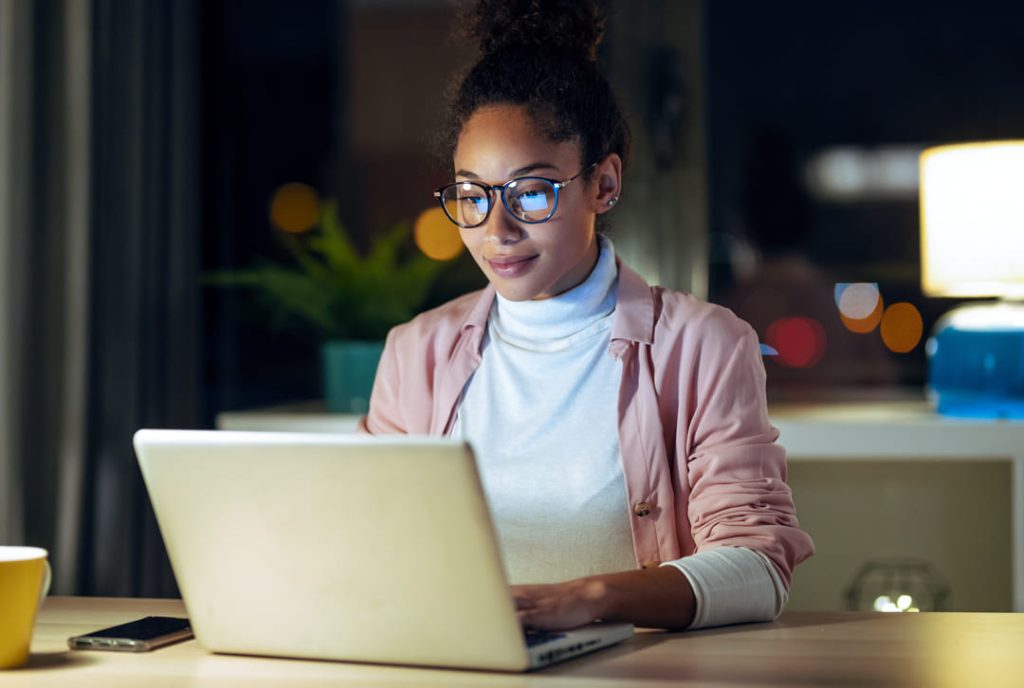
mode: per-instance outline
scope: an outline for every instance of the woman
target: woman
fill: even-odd
[[[490,285],[424,314],[390,332],[362,430],[373,433],[445,434],[466,439],[473,444],[520,617],[526,627],[557,630],[599,619],[678,629],[775,618],[785,603],[793,567],[814,551],[809,537],[799,529],[785,475],[785,455],[766,416],[763,367],[754,331],[728,311],[683,294],[649,286],[615,256],[611,241],[596,232],[597,219],[614,207],[621,193],[629,133],[609,86],[596,68],[595,57],[604,24],[591,1],[478,1],[470,24],[484,54],[462,80],[452,105],[449,143],[456,179],[435,193]]]

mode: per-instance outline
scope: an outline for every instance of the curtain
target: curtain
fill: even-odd
[[[198,14],[194,0],[137,3],[133,0],[94,0],[93,5],[92,154],[91,265],[94,285],[90,319],[87,467],[85,472],[78,588],[91,594],[170,595],[176,591],[131,445],[132,434],[140,427],[196,427],[199,421],[199,223]]]
[[[83,85],[88,59],[88,34],[75,26],[87,4],[34,3],[29,0],[0,0],[0,270],[4,276],[0,285],[0,538],[4,543],[37,545],[50,549],[57,590],[68,590],[73,559],[72,541],[61,537],[61,522],[74,517],[83,457],[85,358],[87,343],[84,334],[87,286],[87,209],[88,96]]]
[[[12,335],[18,328],[14,294],[19,291],[21,276],[15,269],[17,263],[17,246],[13,240],[15,227],[23,226],[22,218],[26,213],[21,195],[15,192],[15,179],[25,170],[28,156],[24,138],[15,135],[26,123],[25,93],[27,82],[22,78],[16,78],[15,64],[24,65],[29,53],[24,29],[29,23],[25,4],[9,0],[0,0],[0,544],[14,544],[24,542],[19,471],[15,458],[18,454],[16,368],[13,363],[20,358],[20,340]]]
[[[177,593],[131,446],[132,433],[140,427],[197,427],[199,420],[199,358],[198,209],[199,205],[198,24],[196,0],[139,2],[132,0],[0,0],[0,305],[0,541],[31,544],[50,549],[56,593],[164,596]]]

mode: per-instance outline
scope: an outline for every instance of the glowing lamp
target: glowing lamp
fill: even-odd
[[[940,413],[953,416],[999,418],[1024,418],[1024,190],[1024,140],[940,146],[923,151],[920,162],[922,288],[926,295],[948,297],[999,297],[999,301],[957,307],[939,319],[926,348],[929,359],[929,394]]]
[[[933,565],[926,561],[904,558],[870,560],[863,565],[845,592],[846,607],[851,610],[887,612],[943,611],[948,608],[951,592],[949,586]]]

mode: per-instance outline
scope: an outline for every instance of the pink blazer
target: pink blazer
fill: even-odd
[[[775,564],[788,590],[794,566],[814,553],[812,539],[799,527],[786,477],[785,452],[767,418],[764,370],[757,337],[750,326],[726,309],[685,294],[650,285],[619,260],[618,298],[609,350],[623,364],[618,405],[618,429],[637,565],[647,567],[718,546],[744,546],[765,553]],[[450,431],[462,390],[481,361],[481,345],[495,294],[491,286],[424,313],[390,331],[374,385],[369,412],[360,422],[360,430],[375,434],[399,433],[443,435]]]

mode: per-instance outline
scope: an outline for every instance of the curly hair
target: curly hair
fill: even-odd
[[[462,19],[469,39],[478,41],[482,55],[462,79],[450,103],[448,123],[442,138],[442,154],[451,161],[459,137],[467,121],[482,107],[504,104],[522,105],[530,113],[539,129],[553,141],[577,141],[584,164],[595,163],[611,153],[617,153],[625,163],[629,152],[630,132],[610,86],[596,66],[597,47],[604,35],[604,19],[593,0],[478,0]]]

